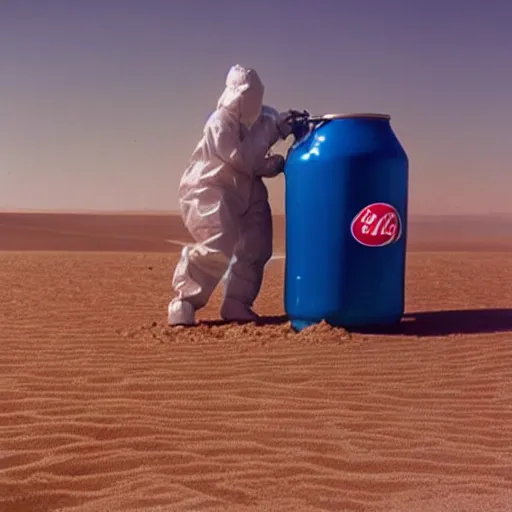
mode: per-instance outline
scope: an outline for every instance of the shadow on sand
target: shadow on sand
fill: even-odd
[[[430,336],[444,336],[454,334],[475,334],[505,332],[512,332],[512,309],[470,309],[466,310],[451,310],[429,311],[406,313],[399,325],[388,327],[357,329],[356,332],[372,334],[384,334],[425,337]]]
[[[454,334],[475,334],[505,332],[512,332],[512,309],[469,309],[467,310],[447,310],[414,312],[405,314],[401,323],[395,326],[349,329],[349,331],[366,334],[380,334],[423,337],[444,336]],[[271,325],[280,325],[288,322],[287,315],[262,317],[256,324],[260,326]],[[201,325],[216,326],[227,325],[226,321],[203,321]]]

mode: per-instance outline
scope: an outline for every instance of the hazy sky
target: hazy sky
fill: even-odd
[[[361,111],[390,113],[394,129],[410,158],[410,209],[412,213],[512,212],[512,0],[43,0],[0,0],[0,209],[176,209],[177,184],[209,113],[213,110],[230,66],[236,63],[257,69],[266,87],[265,102],[281,110],[289,108],[307,109],[314,114]],[[282,180],[270,185],[275,206],[282,204]]]

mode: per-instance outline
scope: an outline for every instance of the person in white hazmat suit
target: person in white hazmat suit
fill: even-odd
[[[276,114],[274,110],[268,108],[262,113],[264,86],[255,70],[235,64],[228,72],[224,91],[218,101],[217,108],[207,121],[203,131],[203,136],[193,153],[179,185],[179,204],[184,223],[196,243],[184,247],[174,273],[172,284],[176,295],[168,305],[168,325],[195,325],[195,313],[206,304],[221,279],[225,276],[221,317],[227,321],[251,321],[259,319],[251,307],[260,290],[264,267],[272,255],[272,222],[267,190],[261,178],[274,176],[283,170],[284,160],[281,155],[267,156],[268,150],[281,138],[286,138],[291,132],[288,113]]]

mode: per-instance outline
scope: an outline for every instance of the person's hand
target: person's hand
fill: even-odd
[[[297,119],[306,119],[310,114],[306,111],[301,112],[293,109],[290,109],[286,111],[281,113],[280,112],[277,123],[277,128],[282,138],[285,139],[291,133],[294,121]]]
[[[293,114],[292,116],[291,111],[287,111],[279,114],[277,121],[277,129],[282,139],[286,139],[290,134],[292,130]]]
[[[284,157],[278,154],[274,154],[274,155],[266,157],[264,161],[264,164],[261,169],[258,170],[257,175],[260,177],[271,178],[275,177],[284,171],[285,161]]]
[[[292,109],[291,109],[287,111],[291,119],[298,118],[304,118],[310,115],[309,114],[307,111],[300,111]]]
[[[285,158],[282,155],[278,154],[274,154],[266,158],[268,164],[267,164],[272,171],[273,173],[278,174],[284,171],[285,162]]]

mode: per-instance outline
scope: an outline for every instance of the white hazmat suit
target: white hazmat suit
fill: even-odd
[[[196,243],[184,248],[174,274],[172,284],[177,296],[168,304],[168,325],[191,325],[195,323],[195,312],[205,305],[222,277],[227,273],[224,283],[225,290],[221,312],[222,318],[229,321],[250,321],[258,318],[251,308],[260,290],[264,267],[272,253],[272,223],[267,191],[260,177],[277,175],[283,169],[284,159],[279,155],[266,157],[268,150],[281,137],[285,138],[290,132],[286,114],[276,114],[273,109],[267,109],[261,116],[264,87],[256,71],[235,64],[230,70],[227,76],[225,89],[218,101],[216,110],[209,118],[203,130],[203,136],[193,153],[179,186],[179,202],[183,221]]]

